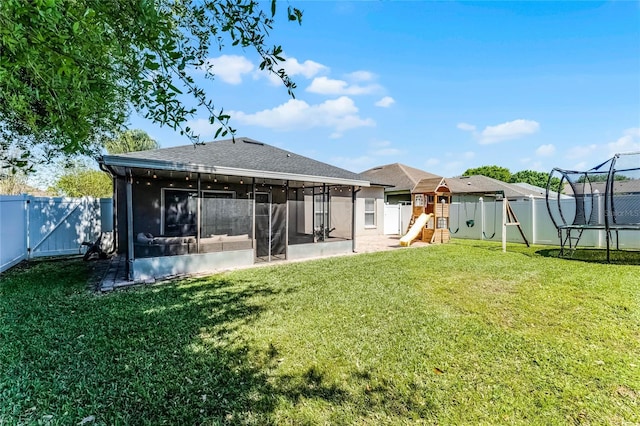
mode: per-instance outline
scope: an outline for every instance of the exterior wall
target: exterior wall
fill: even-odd
[[[332,242],[308,244],[290,245],[288,248],[288,252],[287,259],[294,260],[304,259],[334,255],[348,254],[353,251],[353,245],[352,241],[341,241],[337,242]]]
[[[214,272],[218,270],[236,267],[249,266],[254,264],[254,249],[250,250],[197,254],[158,257],[138,259],[134,260],[132,266],[133,273],[131,278],[135,281],[145,281],[169,276],[210,272]]]
[[[381,187],[366,187],[359,190],[356,195],[355,208],[355,214],[356,218],[355,223],[355,232],[356,238],[359,236],[384,235],[384,189]],[[376,200],[375,206],[375,226],[365,226],[365,199],[372,198]]]
[[[401,193],[385,192],[385,202],[389,204],[411,204],[411,194],[409,190],[405,192]]]

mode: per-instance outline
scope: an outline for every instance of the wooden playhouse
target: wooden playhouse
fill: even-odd
[[[449,225],[449,220],[451,197],[451,192],[444,178],[440,177],[422,179],[416,184],[412,191],[412,216],[407,234],[401,239],[401,245],[408,245],[415,240],[419,240],[430,243],[445,243],[450,240]]]

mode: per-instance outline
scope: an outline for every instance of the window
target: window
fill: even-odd
[[[374,198],[365,198],[365,227],[376,227],[376,211],[375,207],[376,203]]]
[[[191,236],[196,235],[197,219],[197,193],[188,190],[178,189],[169,189],[163,188],[163,229],[162,234],[168,236]]]
[[[329,226],[328,213],[329,215],[328,201],[327,197],[323,194],[317,194],[314,198],[314,221],[315,227],[318,228],[322,226],[327,227]]]

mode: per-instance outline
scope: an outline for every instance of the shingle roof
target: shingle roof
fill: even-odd
[[[504,182],[486,176],[478,175],[472,176],[464,176],[452,178],[447,178],[447,183],[450,189],[453,194],[490,194],[502,190],[507,198],[520,198],[532,195],[537,198],[544,198],[545,194],[540,194],[535,191],[530,190],[517,185]]]
[[[353,172],[302,156],[253,139],[243,137],[235,139],[235,143],[231,139],[215,141],[197,145],[187,145],[115,155],[105,155],[100,160],[103,164],[119,166],[129,164],[133,161],[149,168],[162,164],[164,170],[197,170],[203,168],[211,169],[220,168],[241,170],[246,176],[257,176],[264,172],[310,176],[333,178],[355,181],[367,181],[363,177]]]
[[[412,193],[434,193],[438,189],[442,187],[448,188],[447,182],[441,177],[435,177],[431,178],[421,179],[414,187],[412,190]]]
[[[369,180],[372,184],[391,185],[391,187],[386,188],[384,192],[405,191],[411,191],[416,184],[422,179],[438,177],[437,175],[399,163],[394,163],[381,166],[375,167],[360,173],[360,175]]]

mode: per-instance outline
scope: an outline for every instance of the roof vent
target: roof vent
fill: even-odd
[[[249,144],[257,145],[262,146],[264,146],[264,143],[252,140],[247,139],[243,139],[243,142]]]

